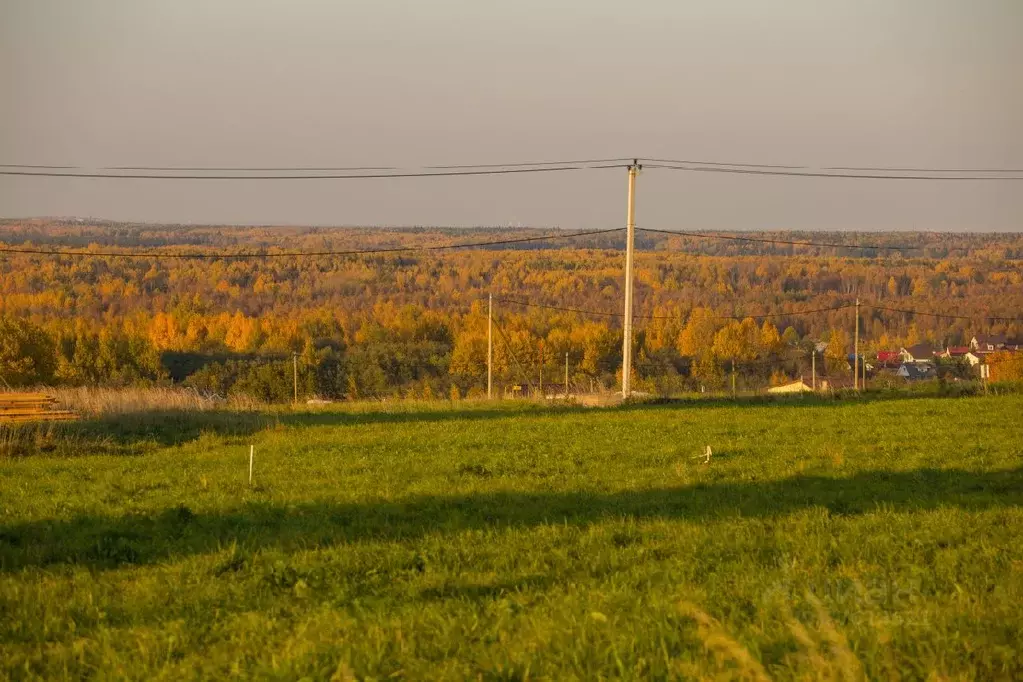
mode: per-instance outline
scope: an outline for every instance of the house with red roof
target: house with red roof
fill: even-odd
[[[902,361],[900,352],[895,350],[885,350],[877,352],[877,362],[880,369],[894,369],[900,366]]]
[[[960,359],[965,357],[971,350],[969,346],[948,346],[940,356],[944,358]]]

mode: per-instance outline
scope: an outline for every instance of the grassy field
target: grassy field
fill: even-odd
[[[592,410],[477,404],[298,412],[170,412],[97,418],[47,435],[41,454],[0,458],[0,678],[23,679],[628,679],[1021,679],[1023,667],[1023,396],[738,404],[715,402]],[[249,444],[255,444],[255,481],[248,485]],[[707,444],[714,450],[709,464],[699,457]]]

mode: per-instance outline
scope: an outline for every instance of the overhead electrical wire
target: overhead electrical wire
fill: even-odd
[[[661,164],[686,165],[758,168],[792,169],[793,170],[803,169],[810,170],[810,166],[751,163],[735,163],[711,161],[663,159],[641,157],[637,160],[642,162],[645,167],[660,167],[655,165],[652,166],[648,164]]]
[[[725,167],[820,171],[852,171],[875,172],[904,173],[910,172],[917,173],[1023,173],[1023,168],[942,168],[879,166],[817,166],[750,163],[737,163],[713,161],[669,159],[660,159],[641,157],[637,159],[647,164],[667,164],[681,166],[708,166]],[[655,165],[646,167],[660,167]]]
[[[436,251],[488,247],[565,239],[586,236],[610,234],[625,231],[625,227],[577,232],[549,234],[529,237],[439,245],[428,245],[346,250],[271,252],[196,252],[198,253],[148,251],[144,252],[114,251],[69,251],[28,247],[15,247],[0,245],[0,253],[9,253],[76,257],[95,257],[210,260],[228,259],[283,258],[342,256],[352,256],[424,251]]]
[[[275,172],[319,172],[342,171],[375,171],[400,170],[396,167],[382,166],[323,167],[188,167],[182,166],[178,167],[170,166],[113,166],[95,169],[105,171],[152,171],[175,172]],[[53,168],[66,168],[78,170],[88,170],[89,167],[75,166]]]
[[[46,169],[114,171],[211,172],[225,171],[246,172],[296,172],[365,171],[417,171],[440,170],[519,168],[574,165],[617,164],[612,167],[625,167],[617,165],[633,161],[632,157],[598,159],[577,159],[549,161],[477,164],[428,165],[415,167],[389,166],[267,166],[262,167],[244,166],[106,166],[100,167],[61,165],[0,164],[0,168],[35,168]]]
[[[802,177],[893,180],[1023,180],[1023,172],[1021,168],[932,168],[901,166],[819,166],[634,157],[475,164],[447,164],[412,167],[385,166],[220,166],[215,167],[150,165],[89,167],[68,165],[0,164],[2,175],[81,178],[223,180],[355,179],[404,178],[458,175],[477,175],[628,167],[635,164],[648,168],[685,171]],[[242,173],[246,175],[210,175],[223,172]],[[288,173],[288,175],[252,175],[255,173]],[[200,175],[174,175],[174,173],[204,173]]]
[[[37,165],[15,164],[0,164],[0,168],[23,168],[46,169],[62,169],[69,170],[79,168],[74,166],[46,165]]]
[[[856,171],[867,171],[908,172],[933,173],[1023,173],[1023,168],[929,168],[911,168],[889,167],[857,167],[835,166],[833,167],[824,167],[823,170]]]
[[[703,238],[789,245],[878,250],[920,250],[928,247],[919,246],[869,244],[850,244],[823,242],[788,240],[773,238],[753,237],[684,231],[637,227],[635,228],[640,231],[660,234]]]
[[[806,315],[841,310],[855,306],[854,302],[831,307],[800,311],[791,311],[767,314],[731,315],[715,315],[712,319],[742,320],[747,318],[764,319]],[[536,303],[513,299],[494,298],[495,302],[521,306],[606,317],[623,318],[623,313],[590,310]],[[673,319],[674,316],[634,315],[634,319],[664,320]]]
[[[650,168],[692,172],[703,172],[771,176],[805,177],[884,180],[915,180],[1000,181],[1023,180],[1023,175],[973,175],[901,174],[830,172],[823,170],[788,170],[768,168],[760,168],[659,164],[644,164],[643,168]]]
[[[995,316],[983,314],[969,315],[964,315],[945,313],[939,313],[899,308],[861,302],[861,306],[884,311],[940,318],[967,320],[975,321],[979,319],[1001,322],[1023,322],[1023,317],[1013,317]]]
[[[596,316],[619,318],[624,316],[623,314],[610,312],[582,309],[544,304],[533,303],[525,301],[511,299],[495,298],[493,302],[498,303],[543,309],[554,310],[562,312],[568,312]]]
[[[208,175],[191,174],[183,175],[95,172],[61,172],[45,170],[0,170],[0,175],[31,177],[144,180],[192,180],[196,181],[213,180],[324,180],[393,179],[471,176],[506,175],[514,174],[545,173],[620,168],[627,167],[621,164],[609,165],[578,165],[484,168],[453,170],[435,170],[392,172],[353,173],[305,175]]]
[[[556,165],[585,165],[589,166],[599,164],[616,164],[610,167],[626,167],[636,159],[632,157],[620,157],[618,158],[596,159],[581,159],[558,161],[524,162],[493,164],[471,164],[449,165],[435,165],[422,167],[428,169],[475,169],[498,168],[537,167]]]
[[[942,318],[973,320],[980,319],[1003,322],[1023,322],[1023,317],[1007,317],[982,314],[968,315],[928,312],[884,306],[861,301],[859,306],[885,311]],[[790,317],[831,312],[857,307],[855,303],[846,303],[838,305],[813,309],[765,314],[731,315],[714,315],[712,319],[724,320],[763,319]],[[494,302],[520,306],[605,317],[623,318],[625,314],[614,312],[600,311],[551,305],[513,299],[495,298]],[[635,319],[666,320],[676,316],[635,315]]]

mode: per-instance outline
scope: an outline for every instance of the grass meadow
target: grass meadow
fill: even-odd
[[[166,410],[106,415],[7,436],[0,462],[0,679],[483,679],[1006,680],[1023,678],[1023,395],[994,397],[816,400],[752,403],[713,401],[591,409],[479,403],[288,410]],[[255,445],[254,481],[248,482],[249,445]]]

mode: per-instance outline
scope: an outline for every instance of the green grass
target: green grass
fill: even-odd
[[[1023,671],[1023,395],[988,398],[819,401],[738,405],[714,402],[588,410],[488,404],[345,411],[141,415],[69,426],[63,434],[75,445],[44,454],[0,459],[0,675],[16,679],[331,679],[668,679],[681,678],[764,679],[949,678],[1020,679]],[[255,482],[247,484],[248,444],[256,446]],[[696,458],[709,443],[715,452],[709,465]]]

